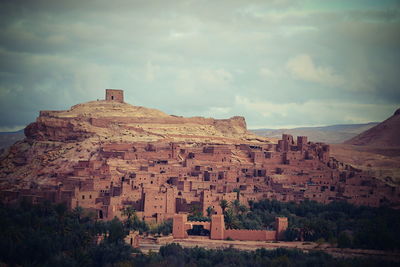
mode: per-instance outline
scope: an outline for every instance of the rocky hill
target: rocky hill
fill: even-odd
[[[345,144],[354,145],[366,146],[381,147],[379,148],[388,147],[400,147],[400,138],[399,140],[400,132],[400,109],[398,109],[391,117],[370,129],[363,132],[351,139],[346,141]]]
[[[188,118],[170,115],[158,110],[137,106],[115,101],[99,100],[76,105],[69,110],[63,111],[41,111],[36,121],[28,125],[24,130],[26,138],[16,143],[3,153],[0,165],[0,189],[35,187],[37,185],[51,185],[55,183],[54,177],[61,173],[66,174],[72,171],[78,161],[94,159],[105,145],[119,143],[161,143],[176,142],[192,144],[198,143],[213,144],[264,143],[269,143],[268,139],[257,136],[247,131],[245,119],[240,117],[218,120],[210,118],[196,117]]]

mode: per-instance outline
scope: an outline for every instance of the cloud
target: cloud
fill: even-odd
[[[200,79],[201,79],[209,83],[217,85],[224,85],[231,82],[233,78],[232,74],[226,70],[222,69],[211,70],[205,69],[207,70],[202,70],[200,73]]]
[[[151,82],[153,82],[156,78],[157,73],[160,69],[160,67],[158,66],[153,65],[151,61],[148,61],[146,65],[146,69],[145,76],[146,81]]]
[[[211,107],[207,110],[203,112],[202,112],[201,116],[207,117],[211,117],[219,119],[227,118],[231,116],[232,110],[232,108],[230,107]]]
[[[25,128],[27,126],[25,125],[15,125],[17,126],[9,127],[0,127],[0,132],[15,132]]]
[[[338,86],[344,84],[344,79],[333,71],[332,68],[324,66],[316,66],[312,59],[310,55],[306,54],[301,54],[292,58],[288,61],[286,66],[289,71],[295,78],[306,81],[315,82],[323,85],[334,86]]]
[[[177,71],[177,79],[175,83],[175,90],[179,93],[184,95],[193,94],[211,93],[212,92],[217,93],[226,90],[230,84],[233,80],[233,75],[226,70],[222,69],[210,69],[196,68],[194,69],[183,69]]]
[[[382,120],[387,114],[380,107],[386,105],[391,106],[400,104],[400,56],[398,52],[400,13],[386,3],[341,5],[321,4],[307,1],[269,0],[244,1],[240,0],[198,1],[173,0],[168,2],[160,0],[151,1],[105,0],[94,1],[6,0],[0,2],[0,127],[14,127],[34,121],[40,109],[65,109],[75,104],[104,97],[104,88],[121,88],[125,90],[125,98],[128,103],[156,108],[172,114],[191,116],[201,115],[215,117],[245,115],[249,125],[269,124],[321,123],[325,124],[348,121],[378,114]],[[346,108],[349,114],[331,112],[316,103],[378,104],[370,107],[374,111],[361,114],[355,109]],[[321,112],[312,113],[310,107],[321,108]],[[234,99],[240,95],[244,103]]]
[[[260,76],[265,77],[270,77],[274,76],[274,75],[273,71],[266,67],[261,67],[263,68],[260,68],[259,72]]]
[[[281,128],[297,126],[318,126],[327,125],[327,120],[332,124],[340,124],[365,123],[373,121],[379,121],[390,116],[396,110],[397,105],[355,103],[354,102],[318,101],[312,100],[302,103],[291,102],[289,103],[276,103],[268,101],[263,101],[251,99],[238,95],[235,98],[235,105],[241,107],[249,113],[251,112],[259,116],[258,120],[252,122],[250,127],[255,128],[270,128],[281,127]]]

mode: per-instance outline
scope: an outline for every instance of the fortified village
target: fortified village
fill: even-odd
[[[41,111],[37,121],[27,126],[25,130],[26,139],[12,146],[0,164],[0,195],[2,203],[12,203],[23,199],[36,203],[47,200],[56,203],[65,202],[71,208],[80,207],[94,211],[99,219],[108,220],[122,216],[123,207],[133,207],[140,218],[147,221],[160,222],[167,219],[174,219],[173,236],[181,239],[187,237],[186,231],[196,224],[210,230],[212,239],[234,238],[240,240],[277,240],[287,227],[287,218],[277,218],[275,231],[257,231],[225,229],[222,210],[219,204],[223,199],[229,202],[236,200],[245,205],[252,201],[267,199],[300,202],[308,199],[323,203],[342,200],[358,205],[378,206],[385,204],[395,206],[400,204],[400,189],[330,157],[330,148],[328,144],[308,142],[307,136],[299,136],[295,140],[292,135],[283,134],[282,139],[275,143],[268,139],[247,132],[245,118],[239,117],[223,120],[197,117],[187,118],[166,114],[157,110],[134,106],[124,103],[123,91],[106,89],[106,99],[77,105],[66,111]],[[210,206],[213,211],[211,222],[187,222],[187,214],[194,206],[199,207],[205,215]]]

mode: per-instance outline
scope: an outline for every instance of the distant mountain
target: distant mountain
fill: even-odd
[[[24,131],[23,129],[15,132],[0,132],[0,150],[4,149],[10,146],[16,142],[21,140],[24,139],[25,135],[24,136]]]
[[[355,136],[360,133],[365,131],[379,124],[378,122],[373,122],[365,124],[354,124],[336,125],[317,127],[303,127],[288,129],[257,129],[249,130],[258,135],[274,138],[280,137],[284,133],[290,134],[296,136],[308,136],[308,141],[318,142],[322,142],[326,143],[335,144],[341,143]]]
[[[371,128],[350,139],[345,142],[345,144],[365,146],[384,147],[400,147],[400,109],[398,109],[393,115],[386,120]]]

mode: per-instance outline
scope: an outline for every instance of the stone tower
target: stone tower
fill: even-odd
[[[219,240],[223,240],[224,238],[225,230],[224,215],[212,215],[211,226],[211,239]]]
[[[175,214],[173,218],[173,237],[176,238],[182,239],[183,238],[187,238],[188,235],[186,231],[185,225],[187,221],[187,214]]]
[[[288,219],[285,217],[277,217],[276,220],[276,239],[279,240],[283,240],[284,238],[284,233],[288,227]]]
[[[123,90],[117,89],[106,89],[106,98],[104,98],[108,101],[114,101],[122,103],[124,102],[124,99]]]
[[[297,143],[298,149],[302,151],[303,150],[306,148],[308,140],[307,142],[307,136],[297,136]]]

